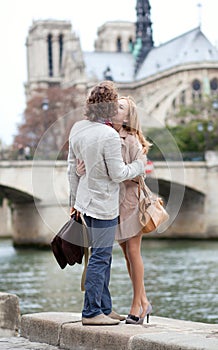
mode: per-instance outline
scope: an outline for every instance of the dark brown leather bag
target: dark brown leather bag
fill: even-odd
[[[72,265],[76,263],[81,264],[84,254],[84,250],[87,246],[86,242],[87,236],[86,228],[82,221],[80,217],[76,219],[76,213],[73,213],[71,219],[65,223],[63,227],[59,231],[53,239],[51,243],[51,247],[54,255],[60,267],[63,269],[65,268],[67,264]]]

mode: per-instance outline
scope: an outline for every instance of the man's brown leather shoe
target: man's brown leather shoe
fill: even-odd
[[[111,311],[111,313],[107,315],[109,317],[116,320],[122,321],[126,320],[126,317],[122,315],[120,315],[114,311]]]
[[[112,325],[116,325],[120,323],[120,321],[116,319],[113,319],[103,314],[101,314],[94,317],[88,318],[82,318],[82,324],[85,325],[92,325],[101,326],[106,325],[104,326]]]

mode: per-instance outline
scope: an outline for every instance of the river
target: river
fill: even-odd
[[[142,245],[142,252],[145,269],[145,285],[148,296],[153,305],[153,315],[167,317],[201,322],[218,323],[218,241],[201,241],[143,240]],[[16,294],[20,299],[21,314],[50,311],[56,311],[81,312],[83,300],[83,294],[80,290],[80,280],[82,269],[82,265],[67,266],[63,271],[57,264],[50,250],[14,249],[11,239],[0,239],[0,291]],[[128,314],[132,295],[131,284],[127,273],[124,259],[119,246],[115,244],[114,248],[110,289],[113,299],[113,309],[121,313]]]

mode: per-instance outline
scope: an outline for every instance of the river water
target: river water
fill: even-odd
[[[142,245],[142,252],[145,269],[145,285],[148,296],[153,305],[153,315],[209,323],[218,323],[218,241],[197,241],[143,240]],[[62,271],[54,259],[51,251],[23,249],[15,249],[10,239],[0,239],[0,291],[17,294],[20,299],[21,314],[48,311],[56,311],[81,312],[83,300],[83,294],[80,290],[80,279],[83,265],[68,266]],[[127,273],[124,259],[119,246],[115,244],[113,254],[113,261],[110,288],[113,299],[113,308],[120,313],[128,314],[132,295],[131,284]]]

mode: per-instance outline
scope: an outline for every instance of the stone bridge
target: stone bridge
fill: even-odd
[[[15,245],[48,245],[56,232],[69,217],[68,195],[67,166],[66,161],[0,161],[0,197],[1,201],[0,218],[0,235],[12,234]],[[218,217],[217,213],[218,203],[217,189],[218,171],[218,157],[209,151],[205,162],[154,162],[154,169],[147,177],[147,183],[154,192],[159,194],[163,197],[171,219],[159,229],[158,233],[153,233],[146,236],[163,238],[167,237],[174,238],[218,238]]]

